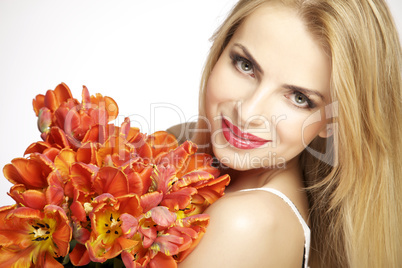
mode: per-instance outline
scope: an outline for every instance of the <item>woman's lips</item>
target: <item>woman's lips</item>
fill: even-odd
[[[223,134],[226,140],[232,145],[237,148],[242,149],[251,149],[259,147],[263,145],[268,142],[271,142],[271,140],[266,140],[249,133],[241,131],[238,127],[234,125],[222,116],[222,126]]]

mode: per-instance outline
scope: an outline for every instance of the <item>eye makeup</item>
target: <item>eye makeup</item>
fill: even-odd
[[[290,100],[295,107],[303,109],[312,109],[318,106],[317,105],[317,104],[307,96],[304,94],[298,91],[292,91],[284,96]]]
[[[251,62],[247,59],[234,52],[230,52],[230,57],[232,61],[233,66],[240,72],[246,75],[248,75],[254,78],[255,76],[254,70],[254,66],[252,62]]]

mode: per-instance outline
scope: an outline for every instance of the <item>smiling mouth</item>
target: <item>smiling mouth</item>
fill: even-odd
[[[263,139],[254,135],[253,134],[241,131],[238,127],[234,125],[222,116],[222,126],[223,134],[226,140],[232,145],[237,148],[242,149],[252,149],[257,148],[267,143],[273,141],[269,140]]]

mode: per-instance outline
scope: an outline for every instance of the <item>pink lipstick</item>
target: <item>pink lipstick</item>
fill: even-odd
[[[238,127],[234,125],[222,116],[222,126],[223,134],[226,140],[232,145],[237,148],[242,149],[253,149],[261,146],[268,142],[272,142],[269,140],[263,139],[254,135],[253,134],[241,131]]]

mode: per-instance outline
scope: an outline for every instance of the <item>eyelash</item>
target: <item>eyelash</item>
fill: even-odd
[[[253,63],[248,60],[245,58],[237,54],[231,52],[230,57],[232,59],[232,63],[237,70],[243,74],[248,75],[254,78],[255,76],[254,72],[254,68]],[[251,72],[251,73],[248,72],[242,69],[241,66],[242,63],[246,63],[249,64]]]
[[[285,95],[285,97],[292,101],[294,106],[297,108],[302,109],[312,109],[316,107],[317,106],[315,102],[313,101],[308,97],[304,94],[298,91],[293,91],[289,94]],[[289,96],[295,95],[296,97],[296,94],[304,97],[307,104],[307,106],[302,106],[298,105],[294,99],[292,100],[293,99]]]

